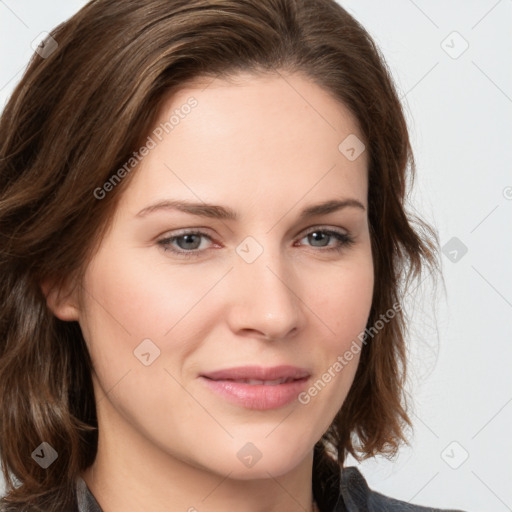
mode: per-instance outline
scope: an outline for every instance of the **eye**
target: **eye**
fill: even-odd
[[[199,231],[186,231],[186,232],[162,239],[158,243],[165,251],[169,251],[181,256],[187,257],[196,256],[200,252],[202,252],[201,247],[201,241],[205,238],[211,241],[213,240],[206,233]]]
[[[201,242],[205,239],[213,243],[212,238],[204,232],[197,230],[189,230],[165,238],[158,241],[158,245],[162,247],[165,252],[171,252],[177,256],[187,258],[200,256],[206,249]],[[340,231],[329,229],[313,228],[303,236],[300,240],[307,239],[311,247],[319,248],[323,252],[335,251],[339,252],[354,243],[354,239],[346,233]],[[328,242],[334,241],[334,245]]]
[[[303,238],[308,240],[312,247],[327,248],[322,251],[324,252],[333,250],[338,252],[354,243],[354,239],[349,235],[340,231],[330,229],[312,228]],[[335,245],[328,246],[330,241],[334,241]]]

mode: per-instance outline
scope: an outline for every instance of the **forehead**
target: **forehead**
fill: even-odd
[[[311,78],[300,72],[292,73],[279,72],[262,74],[242,72],[224,78],[200,76],[184,84],[168,98],[160,112],[159,123],[165,123],[174,110],[181,108],[192,95],[198,100],[199,108],[190,124],[196,122],[196,128],[201,124],[214,129],[220,136],[228,120],[236,124],[235,129],[252,127],[255,132],[259,128],[273,134],[280,128],[282,137],[278,142],[282,144],[288,139],[292,140],[295,135],[307,135],[309,140],[314,141],[316,132],[321,132],[322,139],[328,132],[336,141],[339,136],[354,134],[363,139],[357,120],[348,107],[329,91],[313,82]],[[217,125],[216,121],[222,119],[224,123]]]
[[[326,194],[358,195],[360,199],[366,199],[367,181],[367,157],[364,151],[353,161],[343,153],[344,141],[354,139],[363,144],[357,121],[348,108],[326,91],[303,75],[278,73],[269,75],[240,74],[224,79],[200,76],[174,92],[163,105],[151,136],[157,144],[141,162],[135,180],[139,196],[163,193],[166,187],[195,199],[208,197],[212,200],[223,197],[259,198],[258,191],[266,189],[266,197],[286,197],[296,201],[305,195]]]

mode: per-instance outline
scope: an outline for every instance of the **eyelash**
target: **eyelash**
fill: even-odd
[[[165,238],[157,242],[163,249],[166,252],[171,252],[181,257],[188,258],[199,257],[204,250],[195,249],[190,251],[171,249],[171,243],[182,237],[189,235],[198,235],[206,238],[212,241],[211,237],[205,233],[197,230],[191,230],[189,231],[185,231],[177,235]],[[323,233],[338,240],[338,246],[327,248],[320,247],[321,252],[330,252],[334,251],[338,253],[354,244],[355,242],[353,238],[348,234],[328,229],[314,228],[305,233],[302,237],[303,238],[314,233]]]

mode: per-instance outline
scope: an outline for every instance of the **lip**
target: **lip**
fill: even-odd
[[[246,366],[225,369],[206,373],[199,375],[200,380],[212,391],[230,402],[248,409],[261,410],[277,409],[295,401],[305,386],[310,377],[310,372],[303,368],[286,365],[272,367]],[[267,383],[259,382],[253,383],[240,381],[267,381]],[[284,382],[275,382],[280,380]]]

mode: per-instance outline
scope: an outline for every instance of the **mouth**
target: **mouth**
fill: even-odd
[[[248,409],[265,410],[283,407],[295,401],[300,393],[304,388],[311,375],[306,369],[293,366],[260,367],[254,366],[245,366],[210,372],[198,376],[206,386],[218,396],[229,402]]]
[[[281,384],[287,381],[303,379],[310,376],[309,370],[289,365],[282,365],[271,367],[247,366],[235,367],[201,374],[201,376],[213,380],[240,381],[248,381],[245,383],[252,383],[256,384],[269,383],[265,385]]]
[[[299,379],[289,378],[284,378],[282,379],[267,380],[251,379],[211,379],[214,380],[222,380],[228,382],[233,382],[252,385],[258,385],[273,386],[282,384],[295,381]]]

